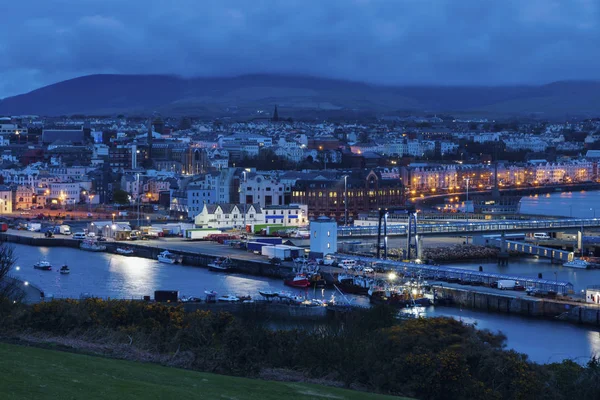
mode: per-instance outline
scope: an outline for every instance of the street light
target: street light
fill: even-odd
[[[88,195],[89,203],[89,210],[91,213],[92,209],[92,203],[93,199],[95,196],[94,194],[90,194]]]
[[[114,213],[112,213],[112,221],[114,225],[114,223],[116,214]]]
[[[469,222],[469,184],[470,178],[465,178],[466,184],[466,200],[465,205],[466,219],[467,225]],[[466,236],[465,244],[468,244],[469,239],[468,232]]]

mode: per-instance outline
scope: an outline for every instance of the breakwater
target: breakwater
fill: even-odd
[[[515,314],[528,317],[547,318],[591,325],[600,326],[600,307],[587,303],[556,299],[538,298],[524,295],[518,296],[502,293],[486,292],[462,288],[433,285],[439,297],[454,305],[472,309],[511,314]]]

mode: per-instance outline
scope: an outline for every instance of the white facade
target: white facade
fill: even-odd
[[[310,249],[311,253],[318,253],[324,255],[337,253],[337,222],[326,217],[321,217],[314,221],[310,221]]]
[[[256,203],[263,207],[274,205],[277,206],[284,204],[284,198],[285,184],[279,181],[275,175],[263,174],[258,173],[254,174],[246,172],[242,174],[242,180],[240,183],[240,203]]]
[[[244,224],[248,225],[265,224],[264,212],[258,206],[251,204],[246,205],[242,204],[223,204],[211,205],[205,204],[201,212],[195,217],[194,222],[197,227],[206,228],[244,228]]]
[[[272,206],[264,207],[263,210],[266,225],[271,223],[283,225],[285,227],[293,227],[306,226],[308,222],[308,207],[304,205],[291,204],[293,205],[281,206]]]
[[[63,204],[74,204],[78,203],[81,199],[82,191],[90,191],[92,186],[90,181],[81,181],[77,182],[69,182],[65,183],[57,182],[49,184],[50,193],[50,197],[60,199]]]
[[[1,186],[3,187],[0,187],[0,214],[8,214],[12,213],[13,209],[12,204],[12,191],[11,189],[5,186]]]

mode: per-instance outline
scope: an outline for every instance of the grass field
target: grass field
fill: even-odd
[[[367,400],[400,399],[396,397],[370,394],[316,385],[256,380],[203,373],[148,364],[75,354],[66,352],[5,344],[0,344],[0,400],[45,399],[116,399],[120,400],[135,399],[247,399],[251,400],[312,399],[362,399]]]

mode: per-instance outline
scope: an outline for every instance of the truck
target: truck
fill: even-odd
[[[207,240],[210,235],[216,235],[221,234],[221,230],[207,229],[189,229],[185,231],[185,237],[186,239],[195,240]]]
[[[63,224],[58,227],[59,232],[58,233],[65,235],[71,235],[70,225],[65,225]]]
[[[513,280],[499,280],[497,283],[497,285],[498,289],[505,290],[510,290],[514,289],[517,285],[518,284],[517,281]]]
[[[174,302],[174,303],[178,302],[179,297],[179,293],[178,291],[170,290],[156,290],[154,293],[154,298],[156,302],[165,302],[169,303]]]

